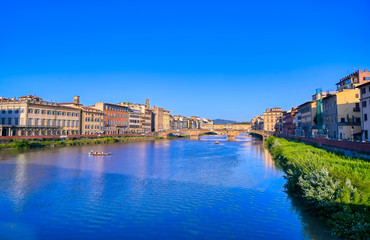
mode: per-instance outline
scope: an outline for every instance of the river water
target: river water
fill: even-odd
[[[219,145],[214,144],[217,137],[202,137],[201,141],[179,140],[165,140],[110,144],[52,149],[40,149],[24,152],[2,151],[0,159],[0,239],[157,239],[329,239],[330,235],[319,220],[311,217],[301,210],[298,200],[291,199],[284,191],[284,174],[275,165],[269,153],[263,146],[262,142],[251,137],[242,137],[235,141],[227,141],[221,140]],[[113,152],[110,157],[90,157],[86,154],[91,150]]]

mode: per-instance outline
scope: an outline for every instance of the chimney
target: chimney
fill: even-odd
[[[74,104],[80,104],[80,96],[74,96]]]

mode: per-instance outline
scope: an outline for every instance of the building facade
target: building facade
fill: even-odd
[[[128,132],[129,124],[128,119],[129,117],[128,112],[128,108],[120,105],[101,102],[99,102],[94,105],[90,107],[103,111],[104,115],[104,127],[103,129],[105,134],[122,134]]]
[[[359,85],[366,83],[370,81],[370,72],[367,70],[361,71],[363,70],[359,70],[341,79],[340,80],[336,85],[337,85],[337,90],[340,91],[344,90],[345,89],[353,89]]]
[[[295,129],[294,118],[298,111],[298,109],[297,107],[293,107],[292,109],[285,112],[284,112],[282,120],[283,121],[282,132],[289,135],[294,135],[295,131]]]
[[[45,102],[42,98],[30,95],[27,96],[11,99],[0,98],[0,128],[1,136],[37,136],[60,135],[73,135],[80,134],[80,126],[81,110],[60,105],[54,102]]]
[[[338,139],[346,139],[348,140],[361,138],[361,120],[360,99],[360,89],[350,89],[348,90],[344,90],[336,94],[338,127]]]
[[[316,111],[316,101],[309,101],[305,103],[298,106],[297,113],[298,117],[297,120],[298,122],[295,135],[305,137],[312,137],[314,132],[315,131],[313,131],[316,125],[315,121]]]
[[[370,139],[370,90],[370,81],[359,86],[358,87],[360,90],[361,95],[360,99],[361,117],[362,136],[362,140],[369,141]]]
[[[166,131],[171,129],[170,118],[170,110],[164,110],[163,115],[163,130],[165,130]]]
[[[262,114],[263,124],[263,130],[266,131],[275,131],[276,124],[277,124],[279,119],[283,116],[283,112],[282,108],[278,107],[274,107],[276,108],[266,109],[266,111]]]
[[[140,115],[141,115],[140,111],[134,110],[129,109],[128,114],[129,112],[129,128],[128,128],[130,133],[137,133],[141,132],[140,121]]]
[[[81,118],[80,133],[86,135],[97,134],[101,134],[103,133],[104,119],[104,115],[103,111],[94,108],[88,107],[83,106],[80,102],[80,97],[75,95],[73,103],[59,103],[59,105],[79,109],[81,109]]]
[[[337,102],[337,98],[336,94],[332,94],[334,95],[327,95],[327,96],[323,98],[322,103],[323,101],[323,119],[324,123],[323,127],[325,130],[328,137],[328,138],[333,139],[337,139],[338,137],[338,121]]]

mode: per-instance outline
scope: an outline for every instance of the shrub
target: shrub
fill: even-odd
[[[309,205],[310,209],[319,215],[326,218],[334,234],[343,238],[366,239],[370,238],[370,226],[369,219],[370,213],[368,209],[370,205],[369,197],[370,193],[370,163],[364,160],[350,158],[345,156],[341,156],[306,144],[291,142],[284,139],[279,139],[271,137],[265,142],[275,160],[278,164],[286,173],[287,185],[287,189],[297,194],[305,199]]]

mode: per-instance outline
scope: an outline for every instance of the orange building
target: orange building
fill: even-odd
[[[99,102],[92,106],[92,107],[96,109],[102,110],[104,113],[104,133],[109,134],[122,134],[128,132],[129,124],[129,117],[128,108],[124,106],[114,104]]]

